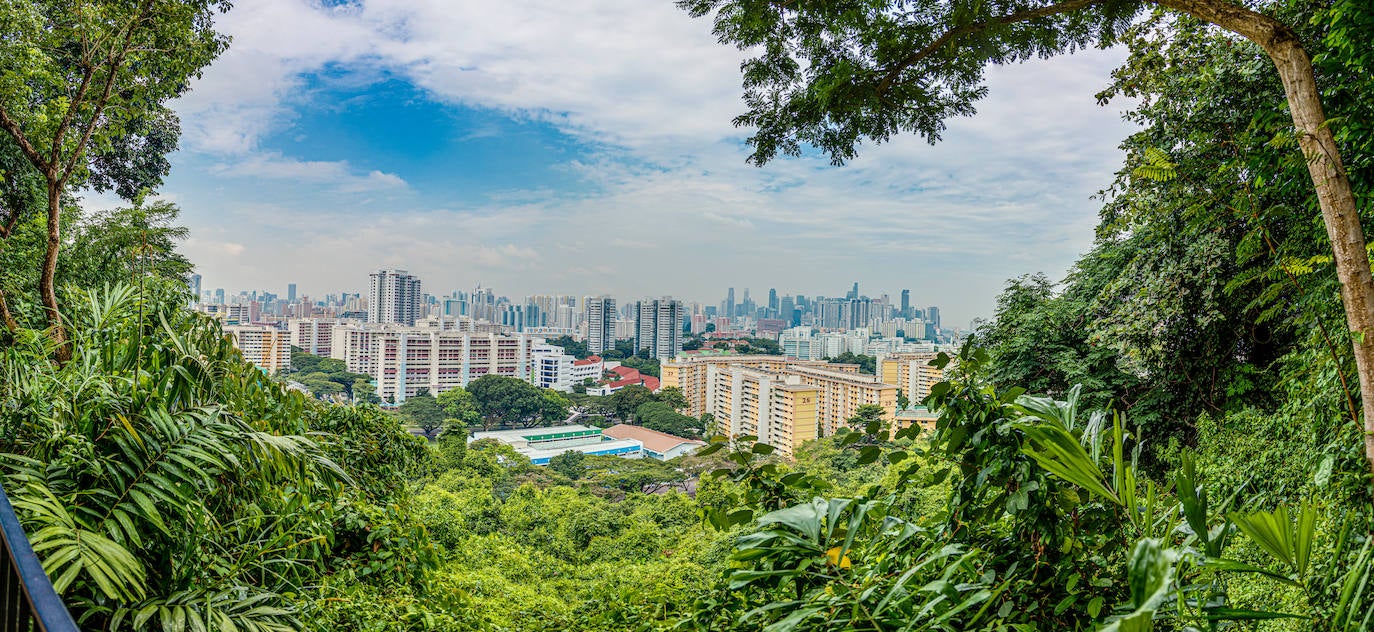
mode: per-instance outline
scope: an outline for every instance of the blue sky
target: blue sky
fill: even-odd
[[[955,324],[989,312],[1006,278],[1040,270],[1058,277],[1090,243],[1098,203],[1089,197],[1108,185],[1122,158],[1116,144],[1130,131],[1116,107],[1100,108],[1093,98],[1123,54],[1101,50],[989,71],[991,94],[975,117],[953,121],[943,143],[933,147],[914,137],[866,149],[857,161],[838,169],[815,157],[777,161],[762,169],[745,165],[747,133],[729,123],[740,111],[739,52],[716,44],[708,22],[692,20],[666,0],[507,1],[399,0],[324,5],[298,0],[240,0],[219,23],[235,42],[177,105],[186,132],[163,195],[179,203],[193,235],[184,246],[210,288],[282,290],[291,281],[309,295],[362,290],[370,269],[399,266],[420,275],[431,294],[485,285],[512,296],[536,293],[611,294],[625,298],[669,294],[690,300],[719,301],[727,287],[840,296],[855,279],[870,296],[910,289],[917,304],[938,304]]]

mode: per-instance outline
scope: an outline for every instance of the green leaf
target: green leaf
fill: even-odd
[[[1056,424],[1038,424],[1023,427],[1027,440],[1020,450],[1035,460],[1037,464],[1052,474],[1086,489],[1118,505],[1122,504],[1117,494],[1107,487],[1105,476],[1072,434]]]

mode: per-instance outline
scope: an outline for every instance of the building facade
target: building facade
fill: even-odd
[[[878,356],[877,361],[878,376],[888,383],[895,384],[913,404],[918,404],[929,395],[932,387],[944,379],[944,370],[928,365],[938,355],[934,350],[911,353],[897,353]]]
[[[494,374],[531,381],[532,348],[539,339],[528,336],[415,327],[348,325],[335,327],[332,332],[331,357],[344,361],[349,371],[371,375],[376,383],[378,396],[385,402],[399,404],[422,389],[437,394],[454,387],[462,387],[483,375]]]
[[[420,279],[403,270],[380,270],[370,275],[368,311],[368,322],[376,324],[391,324],[414,325],[417,319],[423,316],[421,310],[422,296]]]
[[[586,339],[590,353],[596,355],[602,354],[608,349],[614,348],[616,336],[616,323],[617,319],[615,299],[607,297],[586,297],[584,301],[585,305],[585,315],[584,320],[587,327],[587,334]]]
[[[709,412],[714,416],[718,431],[731,437],[753,435],[789,457],[802,442],[836,433],[866,403],[883,407],[889,420],[896,415],[897,386],[881,382],[876,376],[860,375],[854,365],[838,365],[773,356],[691,356],[661,364],[662,386],[680,388],[688,401],[685,413],[696,417]]]
[[[635,351],[647,350],[651,358],[674,358],[682,349],[682,325],[684,318],[683,302],[669,298],[639,301],[636,305]]]
[[[289,333],[273,327],[249,325],[232,325],[224,327],[224,331],[232,337],[235,346],[242,354],[245,360],[253,364],[266,373],[273,374],[289,371],[291,366]]]
[[[290,319],[287,323],[290,343],[305,352],[314,355],[325,357],[331,357],[332,337],[332,329],[340,322],[336,319],[314,318]]]

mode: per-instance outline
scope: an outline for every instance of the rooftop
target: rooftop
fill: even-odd
[[[707,444],[703,441],[688,439],[638,426],[626,424],[618,424],[603,430],[605,436],[617,439],[640,441],[646,449],[662,454],[674,448],[684,444],[703,446]]]

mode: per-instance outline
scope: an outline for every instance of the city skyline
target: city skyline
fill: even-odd
[[[769,298],[765,304],[754,301],[746,294],[753,289],[727,286],[721,296],[724,300],[712,300],[708,297],[690,297],[670,292],[662,292],[639,297],[621,296],[603,292],[586,294],[558,291],[549,291],[525,293],[507,293],[491,287],[478,285],[468,289],[456,288],[438,291],[422,290],[418,297],[432,297],[438,304],[458,293],[473,297],[478,290],[490,293],[493,299],[526,300],[538,297],[571,297],[579,300],[605,297],[627,301],[631,305],[640,300],[653,300],[666,297],[686,303],[716,308],[734,296],[733,290],[743,290],[734,304],[738,306],[750,305],[760,308],[780,309],[799,297],[832,299],[865,298],[876,301],[886,298],[889,304],[904,312],[909,308],[923,310],[928,308],[943,309],[943,306],[930,301],[912,301],[911,297],[921,298],[919,294],[912,294],[911,288],[884,290],[869,294],[864,291],[862,282],[854,282],[842,295],[822,292],[811,293],[795,291],[791,288],[767,287]],[[193,292],[202,298],[209,297],[211,303],[232,303],[234,299],[246,296],[258,296],[291,303],[298,299],[308,299],[313,303],[322,303],[329,297],[358,296],[368,298],[376,290],[371,287],[379,273],[399,272],[405,274],[407,270],[376,270],[369,274],[369,285],[358,289],[337,289],[316,293],[298,290],[298,283],[284,283],[285,293],[280,293],[267,286],[248,289],[214,287],[209,284],[202,285],[201,274],[193,275],[191,286]],[[411,274],[418,282],[423,280],[419,274]],[[956,326],[963,328],[967,322]]]
[[[570,294],[639,297],[671,294],[705,300],[728,283],[761,291],[771,285],[815,292],[865,278],[871,287],[921,288],[921,301],[942,304],[955,321],[988,315],[1006,279],[1041,270],[1059,279],[1078,253],[1089,248],[1099,203],[1089,197],[1109,185],[1123,158],[1116,146],[1132,129],[1093,99],[1124,55],[1118,51],[1087,51],[1062,59],[988,71],[990,93],[976,118],[952,120],[939,146],[906,135],[864,150],[858,160],[838,169],[813,152],[760,169],[745,164],[747,131],[730,124],[741,109],[737,51],[717,45],[708,25],[665,3],[607,0],[548,6],[522,0],[496,5],[475,2],[309,3],[302,0],[244,0],[219,22],[235,43],[175,105],[186,130],[162,194],[180,205],[192,236],[182,248],[212,287],[263,287],[288,270],[303,292],[348,287],[377,267],[410,269],[434,288],[469,287],[477,280],[516,296],[559,288]]]

